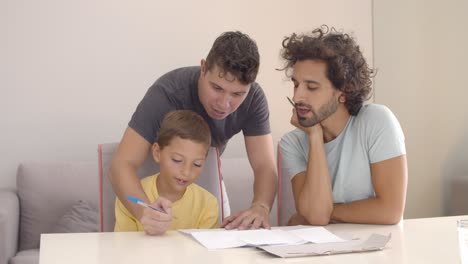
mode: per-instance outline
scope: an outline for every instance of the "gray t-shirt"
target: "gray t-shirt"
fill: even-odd
[[[334,203],[344,203],[369,198],[375,196],[371,176],[371,164],[406,154],[404,138],[404,134],[398,121],[392,112],[386,106],[375,104],[370,104],[362,107],[357,115],[350,117],[344,130],[333,140],[325,144],[328,166],[333,194]],[[296,129],[283,136],[280,143],[282,170],[282,176],[291,179],[300,172],[306,171],[309,149],[308,137],[302,130]]]
[[[180,68],[169,72],[162,76],[150,87],[142,100],[137,107],[128,125],[148,141],[152,144],[157,141],[160,125],[165,115],[169,112],[174,110],[187,109],[195,111],[203,117],[209,125],[212,135],[212,146],[223,149],[229,139],[242,130],[245,136],[253,136],[269,134],[270,132],[268,104],[263,91],[257,83],[252,83],[251,87],[245,99],[238,109],[222,120],[217,120],[209,117],[199,99],[198,94],[198,81],[200,74],[200,66]]]

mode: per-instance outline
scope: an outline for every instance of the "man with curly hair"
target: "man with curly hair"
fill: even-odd
[[[342,222],[376,224],[395,224],[401,220],[405,206],[407,183],[407,165],[404,135],[397,119],[389,109],[381,104],[363,104],[370,97],[373,71],[368,65],[355,41],[350,35],[323,26],[307,34],[298,35],[294,34],[284,39],[281,55],[285,62],[284,70],[294,85],[293,92],[294,107],[291,122],[297,128],[283,136],[280,142],[280,147],[283,177],[291,178],[296,212],[289,220],[289,224],[301,224],[324,225],[335,222]]]
[[[269,214],[276,190],[276,180],[277,174],[274,157],[273,145],[269,121],[269,111],[266,98],[262,89],[255,81],[259,67],[259,55],[256,43],[246,34],[237,31],[223,33],[215,41],[206,58],[201,60],[200,66],[179,68],[169,72],[162,76],[151,86],[138,106],[131,119],[111,163],[109,178],[114,190],[127,209],[139,220],[146,214],[155,214],[155,212],[128,202],[124,195],[130,195],[149,202],[136,175],[137,170],[147,157],[151,147],[157,141],[161,123],[166,114],[174,110],[186,109],[194,111],[203,117],[209,125],[212,137],[212,146],[219,148],[222,152],[230,138],[241,131],[243,132],[247,154],[254,173],[254,196],[251,206],[224,219],[222,226],[228,229],[235,228],[243,229],[264,227],[270,229]],[[146,219],[153,219],[154,225],[158,225],[158,215],[150,216]]]

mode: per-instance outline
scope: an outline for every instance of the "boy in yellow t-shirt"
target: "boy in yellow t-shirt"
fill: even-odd
[[[154,158],[160,165],[160,172],[152,176],[147,177],[141,180],[142,186],[152,206],[161,209],[163,213],[149,208],[145,208],[142,218],[138,220],[127,210],[118,198],[116,199],[115,212],[116,222],[114,231],[144,231],[149,234],[162,234],[168,230],[195,228],[217,228],[219,214],[217,200],[213,195],[201,187],[193,183],[200,175],[211,143],[211,135],[210,130],[205,120],[193,111],[187,110],[177,110],[167,114],[162,122],[157,142],[153,144],[152,153]]]

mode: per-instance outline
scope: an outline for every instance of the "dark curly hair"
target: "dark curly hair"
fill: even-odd
[[[374,76],[375,71],[369,67],[359,47],[353,38],[323,24],[321,27],[314,30],[309,35],[305,34],[299,35],[293,34],[283,40],[282,45],[281,57],[286,61],[284,66],[281,70],[286,70],[286,76],[290,75],[289,71],[297,61],[310,60],[321,60],[325,62],[327,66],[327,77],[336,89],[342,91],[346,99],[345,105],[351,115],[357,115],[365,100],[371,98],[372,84],[371,78]]]
[[[259,68],[259,54],[257,46],[254,40],[253,40],[247,35],[238,31],[233,32],[225,32],[216,39],[206,59],[206,71],[211,70],[216,64],[220,69],[220,77],[225,78],[227,73],[231,74],[235,78],[242,84],[249,84],[255,81]]]

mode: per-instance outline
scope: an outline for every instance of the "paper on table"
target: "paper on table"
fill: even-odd
[[[224,228],[216,228],[212,229],[179,229],[178,231],[185,234],[190,235],[195,232],[203,232],[222,231],[228,231]],[[300,225],[296,225],[294,226],[275,226],[270,229],[273,230],[282,230],[286,231],[293,230],[302,229],[311,227],[312,226]],[[240,231],[238,230],[231,230],[234,231]]]
[[[234,231],[203,231],[201,232],[192,232],[191,235],[199,242],[204,246],[209,249],[218,249],[238,247],[245,246],[246,244],[245,242],[241,241],[238,237],[237,233]]]
[[[276,230],[271,230],[261,229],[259,230],[247,230],[239,231],[238,234],[240,239],[249,245],[257,246],[262,245],[297,244],[307,243],[304,240],[286,231],[278,229]]]
[[[338,242],[342,242],[347,241],[339,237],[322,227],[312,227],[308,228],[298,229],[288,231],[306,241],[314,243],[321,243]]]
[[[240,230],[211,231],[191,232],[191,235],[204,246],[210,249],[218,249],[248,246],[273,245],[287,244],[306,243],[303,240],[282,230],[269,230],[261,229],[259,230],[246,230],[238,231]]]
[[[355,240],[338,243],[334,242],[332,243],[314,244],[294,245],[270,246],[258,247],[274,255],[285,258],[292,257],[314,256],[325,255],[349,253],[371,251],[382,250],[391,238],[391,234],[385,235],[373,234],[366,240]]]
[[[222,228],[216,228],[214,229],[179,229],[178,231],[184,234],[188,235],[192,235],[192,233],[199,232],[211,232],[218,231],[218,232],[222,231],[226,231],[226,229]]]
[[[309,227],[311,228],[291,229],[283,230],[279,229],[267,230],[268,229],[252,230],[215,230],[211,231],[203,230],[196,231],[192,230],[181,230],[182,233],[190,234],[200,243],[204,246],[210,249],[219,249],[246,246],[277,245],[294,245],[306,243],[313,240],[320,244],[321,241],[332,242],[340,242],[345,240],[341,239],[322,227]],[[300,230],[303,234],[300,236],[296,235]],[[313,231],[308,229],[314,229]]]

